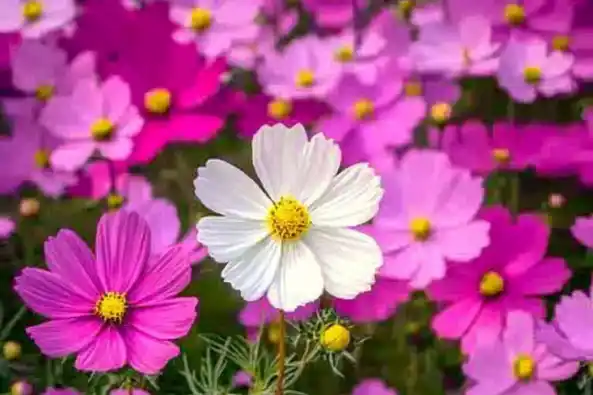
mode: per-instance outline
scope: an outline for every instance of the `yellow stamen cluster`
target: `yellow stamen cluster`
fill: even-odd
[[[313,71],[309,69],[303,69],[298,72],[295,79],[295,84],[296,82],[297,87],[305,88],[313,86],[315,82],[315,77]]]
[[[21,356],[22,348],[20,344],[16,342],[12,341],[7,341],[3,346],[3,355],[5,360],[10,361],[18,359]]]
[[[35,94],[36,98],[41,102],[45,102],[52,98],[54,94],[55,90],[54,86],[50,85],[41,85],[36,89]]]
[[[311,225],[311,219],[307,208],[300,202],[292,196],[282,196],[269,210],[266,219],[266,226],[272,238],[278,241],[295,241],[300,239],[303,234],[307,232]]]
[[[191,10],[190,15],[190,19],[189,24],[190,28],[196,32],[202,32],[206,30],[211,26],[212,22],[212,14],[210,10],[204,8],[196,7]]]
[[[43,14],[43,5],[41,1],[35,0],[26,1],[23,5],[22,12],[23,17],[26,21],[31,23],[36,21],[40,19]]]
[[[36,151],[34,155],[34,161],[37,167],[41,169],[46,169],[50,167],[50,155],[49,151],[44,149],[39,149],[41,150]]]
[[[450,104],[443,102],[439,102],[441,103],[436,103],[431,107],[430,112],[430,116],[433,121],[438,124],[443,124],[447,122],[450,118],[452,113],[452,108]]]
[[[497,148],[492,150],[492,156],[493,158],[498,164],[503,165],[507,164],[510,160],[510,153],[508,149],[504,148]]]
[[[535,373],[536,367],[536,363],[533,357],[525,354],[521,354],[515,358],[513,365],[513,374],[516,379],[525,381],[531,379]]]
[[[404,86],[404,91],[406,96],[414,97],[418,97],[422,95],[423,91],[421,82],[410,81],[412,82],[407,82]]]
[[[162,88],[158,88],[149,91],[145,94],[144,99],[144,105],[146,110],[151,113],[160,115],[164,114],[168,112],[171,106],[171,93],[169,90]]]
[[[340,62],[344,63],[352,61],[354,58],[354,48],[350,45],[344,45],[336,50],[334,56],[337,61]]]
[[[112,137],[115,130],[115,126],[109,119],[105,118],[100,118],[92,124],[91,129],[91,135],[94,140],[99,141],[107,141]]]
[[[397,11],[400,16],[405,19],[409,19],[416,5],[416,1],[414,0],[401,0],[397,2]]]
[[[124,197],[118,194],[112,193],[107,196],[107,204],[108,208],[113,210],[121,208],[125,200]]]
[[[489,271],[482,278],[479,285],[479,291],[482,296],[489,297],[494,297],[500,295],[504,290],[504,280],[501,275],[493,271]]]
[[[524,69],[524,79],[526,83],[534,85],[540,82],[542,77],[542,73],[541,68],[534,66],[529,66]]]
[[[368,99],[364,98],[355,102],[353,106],[353,111],[354,117],[358,120],[363,120],[371,118],[373,116],[375,109],[373,102]]]
[[[508,24],[513,26],[517,26],[521,24],[525,21],[526,15],[524,7],[518,4],[507,4],[504,9],[504,17]]]
[[[570,48],[570,37],[566,35],[558,35],[553,37],[552,42],[552,48],[555,50],[564,52],[569,50]]]
[[[95,308],[95,314],[107,322],[118,323],[122,322],[128,307],[125,293],[113,292],[106,292],[97,302]]]
[[[426,241],[430,237],[432,229],[431,223],[427,218],[423,217],[418,217],[413,219],[410,223],[410,230],[415,241],[421,241],[419,242]]]
[[[329,351],[334,352],[338,352],[342,351],[347,348],[350,343],[351,338],[350,333],[348,329],[342,325],[338,324],[333,324],[328,327],[321,332],[320,341],[322,347]]]
[[[291,102],[287,100],[280,99],[276,99],[269,102],[267,108],[267,112],[270,117],[277,120],[282,120],[286,118],[291,115],[293,107]]]

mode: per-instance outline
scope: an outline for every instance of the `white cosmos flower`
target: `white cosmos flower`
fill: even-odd
[[[221,215],[204,217],[197,224],[199,242],[206,246],[211,257],[219,263],[228,263],[222,272],[223,279],[240,292],[245,301],[256,301],[266,294],[272,306],[285,311],[291,311],[320,297],[325,289],[329,294],[342,299],[351,299],[370,289],[375,280],[375,274],[383,259],[379,246],[370,236],[348,228],[367,222],[376,214],[383,192],[379,178],[367,164],[356,164],[337,174],[341,160],[341,151],[334,142],[317,133],[309,142],[302,124],[290,128],[278,125],[261,127],[252,140],[253,165],[264,190],[239,169],[226,162],[216,159],[209,160],[204,167],[200,167],[194,183],[196,195],[207,208]]]

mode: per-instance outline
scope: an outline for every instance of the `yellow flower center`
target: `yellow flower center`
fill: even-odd
[[[339,48],[338,48],[334,55],[335,59],[339,62],[346,63],[352,61],[354,57],[354,48],[350,45],[345,45]]]
[[[430,111],[430,115],[433,121],[439,124],[443,124],[450,119],[452,112],[452,108],[450,104],[443,102],[439,102],[441,103],[436,103],[431,107]]]
[[[553,37],[552,42],[552,47],[554,50],[563,51],[568,51],[570,47],[570,37],[566,35],[557,35]]]
[[[530,355],[522,354],[515,358],[513,365],[513,373],[516,379],[521,380],[528,380],[532,378],[535,372],[536,367],[536,363],[534,359]]]
[[[495,161],[499,164],[506,164],[509,162],[510,158],[510,153],[508,149],[504,148],[497,148],[492,150],[492,155]]]
[[[334,352],[338,352],[343,350],[347,348],[350,343],[351,338],[350,333],[348,329],[342,325],[338,324],[333,324],[328,327],[321,333],[320,340],[321,345],[327,350]]]
[[[268,103],[267,110],[268,116],[277,120],[281,120],[287,118],[292,112],[292,103],[289,101],[281,99],[275,99]]]
[[[292,241],[299,240],[305,232],[307,232],[311,225],[310,215],[307,208],[301,202],[290,196],[282,196],[269,210],[266,219],[266,225],[272,238],[278,241]]]
[[[399,0],[397,4],[397,9],[400,15],[405,18],[409,18],[416,4],[415,0]]]
[[[39,149],[41,150],[36,151],[34,155],[34,160],[37,167],[41,169],[45,169],[49,168],[49,161],[50,155],[49,151],[44,149]]]
[[[432,228],[430,221],[424,217],[418,217],[413,219],[410,223],[410,230],[413,236],[416,241],[426,241],[430,236]]]
[[[144,99],[144,103],[146,110],[154,114],[159,114],[161,115],[167,113],[171,106],[171,93],[168,89],[158,88],[149,91],[145,94]]]
[[[524,79],[526,83],[534,85],[540,82],[542,75],[541,70],[539,67],[533,66],[529,66],[524,69]]]
[[[280,324],[281,323],[275,322],[271,322],[268,327],[267,332],[268,341],[273,344],[277,344],[281,341]]]
[[[100,118],[92,124],[91,129],[91,134],[94,140],[99,141],[103,141],[108,140],[112,137],[115,127],[112,122],[108,119],[104,118]]]
[[[364,120],[370,118],[374,113],[375,108],[373,102],[368,99],[363,99],[358,100],[354,103],[353,108],[354,117],[359,120]]]
[[[109,321],[115,323],[121,323],[128,307],[125,293],[113,292],[107,292],[100,298],[95,307],[95,314],[97,315],[105,321]]]
[[[521,5],[517,4],[507,4],[504,10],[504,17],[508,24],[515,26],[519,25],[523,23],[526,17],[525,10]]]
[[[211,26],[212,22],[212,14],[210,10],[204,8],[196,7],[191,10],[190,16],[190,20],[189,24],[191,29],[197,32],[202,32],[206,30]]]
[[[124,197],[118,194],[112,193],[114,194],[109,194],[107,197],[107,205],[109,209],[118,209],[123,205],[124,201]]]
[[[7,341],[3,346],[3,355],[6,360],[9,361],[18,359],[21,355],[21,353],[22,349],[20,344],[16,342],[12,341]]]
[[[406,96],[416,97],[421,96],[423,92],[422,85],[420,82],[409,82],[404,85],[404,91]]]
[[[54,86],[50,85],[42,85],[37,88],[35,93],[36,97],[39,101],[44,102],[48,101],[54,94],[55,90]]]
[[[311,87],[315,82],[315,77],[313,71],[309,69],[303,69],[298,72],[296,76],[295,82],[297,86],[302,88]]]
[[[27,22],[34,22],[38,20],[42,16],[43,12],[43,4],[39,1],[35,0],[26,1],[23,5],[22,12],[23,16]]]
[[[588,374],[593,377],[593,362],[589,362],[586,364],[587,368]]]
[[[495,272],[491,271],[485,274],[482,278],[480,282],[479,289],[480,295],[488,297],[492,297],[496,296],[500,294],[504,291],[504,280],[501,275]]]

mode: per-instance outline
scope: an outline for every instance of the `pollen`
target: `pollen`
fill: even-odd
[[[482,296],[488,297],[492,297],[500,295],[504,290],[504,280],[501,275],[495,272],[491,271],[485,274],[481,279],[479,287],[479,291]]]
[[[553,37],[552,42],[552,48],[555,50],[564,52],[569,50],[570,48],[570,37],[566,35],[557,35]]]
[[[369,118],[373,115],[375,110],[373,102],[371,100],[362,98],[354,103],[353,108],[354,117],[359,120],[364,120]]]
[[[93,139],[97,141],[104,141],[108,140],[112,137],[115,130],[115,127],[112,122],[108,119],[104,118],[100,118],[92,124],[91,129],[91,134]]]
[[[22,348],[20,344],[14,341],[7,341],[3,346],[3,355],[5,360],[10,361],[20,358],[22,352]]]
[[[45,169],[49,168],[50,162],[49,157],[50,159],[50,155],[49,151],[44,149],[39,149],[41,150],[36,151],[34,155],[34,161],[36,166],[41,169]]]
[[[432,229],[431,223],[427,218],[423,217],[418,217],[413,219],[410,223],[410,230],[413,236],[416,241],[426,241],[430,237]]]
[[[435,122],[439,124],[443,124],[447,122],[450,118],[452,113],[451,105],[445,102],[436,103],[431,107],[430,112],[431,119]]]
[[[311,87],[315,82],[315,77],[313,71],[309,69],[303,69],[298,72],[296,76],[295,82],[298,87],[304,88]]]
[[[495,161],[496,162],[501,165],[507,164],[510,160],[510,153],[508,149],[504,148],[497,148],[492,150],[492,156]]]
[[[52,98],[54,94],[55,90],[54,86],[50,85],[41,85],[36,89],[35,94],[36,98],[41,102],[45,102]]]
[[[542,75],[541,68],[534,66],[529,66],[524,69],[524,78],[525,82],[529,84],[534,85],[540,82],[542,77]]]
[[[276,99],[269,102],[267,108],[267,114],[272,118],[278,120],[282,120],[286,118],[291,114],[293,109],[291,101],[280,99]]]
[[[211,26],[212,22],[212,14],[210,10],[204,8],[196,7],[191,10],[190,15],[190,20],[189,24],[191,29],[197,32],[202,32],[206,30]]]
[[[307,208],[300,202],[292,196],[282,196],[269,210],[265,221],[268,230],[272,238],[278,241],[295,241],[300,239],[309,229],[311,225],[311,219]]]
[[[146,110],[151,113],[160,115],[164,114],[168,112],[171,106],[171,93],[169,90],[162,88],[156,88],[158,89],[153,89],[147,92],[144,97],[144,105]]]
[[[509,24],[513,26],[517,26],[521,24],[525,21],[526,15],[524,7],[518,4],[508,4],[504,9],[504,18],[507,22]]]
[[[328,327],[321,332],[320,341],[322,347],[329,351],[334,352],[338,352],[342,351],[347,348],[350,343],[351,337],[350,333],[348,329],[342,325],[338,324],[333,324]]]
[[[536,363],[534,359],[530,355],[522,354],[516,357],[513,364],[513,374],[517,380],[528,380],[532,378],[535,372],[536,368]]]
[[[107,196],[107,205],[109,209],[120,209],[124,202],[124,197],[118,194],[112,193]]]
[[[124,317],[128,306],[127,303],[126,294],[117,292],[106,292],[97,302],[95,308],[95,314],[107,322],[108,321],[114,323],[121,323]]]
[[[414,0],[399,0],[397,4],[397,9],[401,16],[405,18],[409,18],[412,12],[415,7],[416,3]]]
[[[354,58],[354,48],[350,45],[344,45],[336,50],[334,57],[338,62],[345,63],[352,61]]]
[[[40,19],[43,13],[43,5],[41,1],[33,0],[24,2],[22,10],[22,14],[24,18],[27,22],[34,22]]]
[[[420,82],[412,81],[411,82],[407,82],[404,86],[404,91],[406,96],[412,97],[416,97],[421,96],[423,92],[422,85]]]

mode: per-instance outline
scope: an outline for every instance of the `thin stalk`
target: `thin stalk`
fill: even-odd
[[[280,309],[279,320],[279,336],[280,338],[278,344],[278,378],[277,384],[276,395],[283,395],[283,390],[286,366],[285,367],[286,357],[286,325],[285,312]]]

